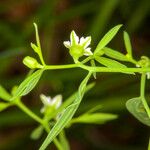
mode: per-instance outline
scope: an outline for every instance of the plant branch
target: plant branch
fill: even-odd
[[[150,118],[150,111],[149,107],[145,98],[145,89],[146,77],[146,73],[143,73],[141,76],[141,85],[140,92],[140,96],[142,100],[142,102],[147,113],[149,118]]]

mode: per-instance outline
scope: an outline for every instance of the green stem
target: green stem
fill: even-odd
[[[44,66],[43,70],[44,69],[47,70],[52,70],[63,69],[76,68],[80,68],[84,69],[88,71],[95,72],[124,72],[122,73],[128,72],[126,73],[132,72],[130,73],[137,72],[150,72],[150,68],[115,68],[99,67],[93,67],[81,64],[82,63],[78,63],[76,64],[60,65],[48,65]]]
[[[20,101],[19,100],[16,104],[19,108],[33,119],[39,123],[43,125],[43,120],[35,114],[29,109]]]
[[[50,130],[50,129],[47,122],[45,122],[39,117],[35,114],[29,109],[20,101],[17,101],[16,105],[24,112],[28,115],[33,119],[42,125],[45,129],[48,134]],[[56,146],[58,149],[59,150],[63,150],[62,146],[61,145],[57,139],[55,138],[53,141]]]
[[[147,113],[150,119],[150,111],[149,107],[145,98],[145,89],[146,77],[146,73],[143,73],[141,76],[141,82],[140,95],[142,102]]]

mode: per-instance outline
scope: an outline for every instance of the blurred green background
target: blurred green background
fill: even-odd
[[[139,59],[141,55],[145,55],[150,56],[150,0],[29,0],[1,0],[0,3],[0,82],[9,92],[14,85],[18,85],[25,77],[29,70],[22,64],[22,60],[26,55],[35,56],[29,44],[35,41],[33,22],[38,23],[43,54],[47,64],[60,64],[73,63],[72,59],[69,55],[68,51],[63,45],[63,41],[69,39],[70,31],[74,29],[79,36],[83,36],[92,35],[92,50],[96,45],[103,35],[111,28],[116,25],[121,23],[124,25],[122,29],[112,41],[109,46],[121,52],[125,53],[122,30],[126,30],[130,34],[135,58]],[[67,132],[67,136],[71,145],[71,150],[144,150],[147,148],[149,136],[149,129],[131,116],[125,107],[125,102],[130,98],[139,96],[139,90],[140,76],[110,73],[99,73],[96,80],[90,80],[96,82],[96,86],[86,94],[80,107],[77,114],[79,114],[95,105],[100,104],[103,106],[101,111],[119,114],[119,119],[100,126],[96,125],[73,125]],[[30,140],[30,133],[38,124],[16,108],[12,107],[0,113],[0,150],[16,150],[20,149],[25,150],[38,149],[47,134],[37,141]],[[27,96],[22,98],[25,104],[38,114],[42,104],[39,99],[39,94],[44,93],[44,94],[53,96],[62,92],[64,99],[74,92],[85,75],[85,71],[78,69],[69,69],[71,70],[49,71],[46,72],[34,90]],[[147,87],[146,91],[148,100],[150,100],[149,95],[150,86],[147,80]]]

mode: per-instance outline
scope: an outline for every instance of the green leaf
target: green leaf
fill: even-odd
[[[107,56],[114,59],[121,61],[128,61],[128,58],[126,56],[119,52],[107,47],[103,48],[103,50],[106,56]]]
[[[127,32],[124,31],[123,38],[124,36],[124,41],[125,45],[128,55],[132,57],[132,48],[130,38]]]
[[[122,25],[118,25],[112,28],[112,29],[107,32],[98,44],[95,50],[94,54],[96,54],[96,56],[99,52],[101,50],[108,44],[117,33],[119,29],[120,29]]]
[[[8,103],[0,102],[0,112],[4,110],[5,109],[11,105]]]
[[[33,24],[35,28],[36,40],[37,46],[39,50],[41,50],[40,39],[39,38],[38,27],[36,23],[33,23]]]
[[[10,101],[11,97],[11,96],[0,84],[0,98],[6,101]]]
[[[105,113],[93,113],[89,114],[84,114],[76,118],[74,118],[71,120],[71,124],[76,123],[81,123],[96,124],[102,124],[106,122],[117,118],[117,115]]]
[[[96,61],[107,67],[112,68],[128,68],[126,66],[114,60],[108,58],[96,56],[95,59]]]
[[[52,141],[62,130],[68,123],[72,118],[76,111],[84,95],[86,88],[87,83],[89,79],[90,78],[92,73],[90,71],[89,73],[86,77],[81,83],[79,87],[78,94],[76,98],[72,104],[65,109],[64,110],[54,126],[51,130],[41,146],[39,150],[43,150],[46,149],[46,148]]]
[[[35,44],[31,42],[31,46],[34,51],[34,52],[39,53],[39,49]]]
[[[20,97],[26,95],[35,87],[39,80],[43,72],[43,70],[41,69],[39,70],[38,70],[29,76],[20,84],[13,97],[11,100],[13,100],[17,98],[18,97]]]
[[[143,105],[142,101],[140,97],[136,97],[136,98],[129,99],[126,103],[126,106],[129,112],[138,120],[142,123],[148,126],[150,126],[150,118],[149,118],[145,109]]]
[[[109,68],[127,68],[125,65],[118,62],[114,60],[107,58],[103,57],[95,56],[95,60],[105,66]],[[127,72],[119,71],[126,74],[133,74],[135,73]]]
[[[36,140],[40,138],[43,132],[43,126],[39,125],[41,126],[39,126],[33,130],[30,136],[32,140],[33,139]]]

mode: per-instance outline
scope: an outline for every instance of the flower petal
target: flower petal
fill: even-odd
[[[62,103],[62,95],[56,95],[52,100],[52,105],[55,106],[56,109],[59,108]]]
[[[79,38],[76,34],[74,30],[73,30],[70,35],[70,39],[71,47],[73,45],[77,45],[79,42]]]
[[[71,46],[71,45],[70,41],[64,41],[63,43],[66,48],[70,48]]]
[[[85,38],[84,41],[83,45],[85,49],[90,45],[91,41],[91,36],[89,36]]]
[[[40,97],[41,100],[44,105],[47,106],[51,105],[52,103],[51,97],[48,97],[43,94],[41,94]]]
[[[150,72],[147,72],[146,75],[147,75],[147,79],[150,79]]]
[[[91,53],[91,48],[86,48],[84,51],[84,55],[87,56],[93,55],[92,51]]]
[[[83,37],[80,38],[80,43],[78,44],[83,45],[85,41],[85,38]]]

